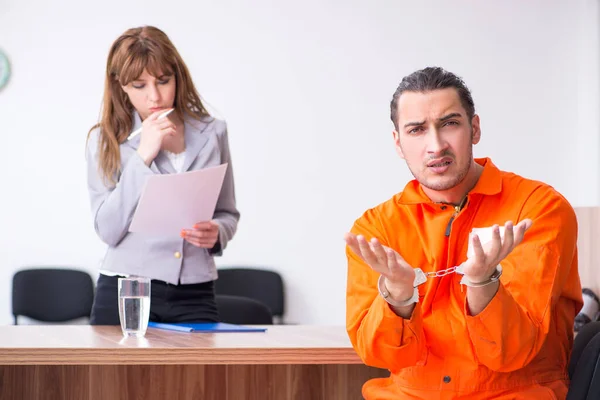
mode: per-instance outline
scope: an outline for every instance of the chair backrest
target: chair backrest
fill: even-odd
[[[254,299],[239,296],[221,295],[216,294],[215,297],[216,304],[218,309],[221,322],[243,325],[273,325],[272,314],[266,305]]]
[[[251,298],[259,301],[266,305],[270,310],[272,315],[276,317],[282,317],[284,313],[284,289],[282,277],[277,272],[269,270],[263,269],[240,267],[227,267],[218,269],[218,278],[215,284],[215,290],[216,294],[240,296]]]
[[[73,269],[53,268],[35,268],[18,271],[13,277],[12,288],[12,311],[17,325],[17,316],[26,316],[42,322],[63,322],[90,316],[94,294],[94,287],[92,278],[87,272]]]
[[[591,400],[600,399],[600,322],[592,322],[583,326],[575,338],[569,366],[568,370],[570,379],[570,385],[566,400]]]

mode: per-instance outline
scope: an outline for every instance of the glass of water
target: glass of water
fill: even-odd
[[[148,326],[150,310],[150,299],[151,279],[142,277],[128,277],[126,278],[119,278],[118,283],[119,307],[119,314],[122,331],[124,336],[144,337]]]

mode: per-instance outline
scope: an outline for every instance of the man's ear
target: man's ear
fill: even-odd
[[[476,113],[471,120],[472,132],[472,144],[474,145],[478,143],[480,141],[481,137],[480,119],[478,115]]]
[[[395,147],[397,154],[403,159],[405,159],[401,146],[400,141],[400,136],[398,132],[399,131],[393,130],[393,135]]]

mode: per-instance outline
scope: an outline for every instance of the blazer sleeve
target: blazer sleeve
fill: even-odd
[[[219,226],[219,235],[218,244],[211,252],[213,255],[220,256],[225,248],[236,232],[240,214],[236,206],[235,190],[233,174],[233,169],[228,139],[227,125],[222,121],[218,121],[217,132],[221,154],[221,162],[228,164],[220,194],[218,198],[213,219]]]
[[[135,152],[123,163],[116,184],[111,184],[104,179],[98,163],[99,129],[93,131],[89,138],[86,151],[87,173],[87,183],[94,223],[94,228],[101,240],[110,246],[116,246],[127,234],[133,215],[142,192],[146,178],[154,173],[144,162],[140,156]]]

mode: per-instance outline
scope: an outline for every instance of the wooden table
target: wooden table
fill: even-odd
[[[182,333],[149,328],[144,339],[123,338],[119,327],[78,325],[68,326],[30,326],[0,326],[0,399],[71,399],[75,400],[102,399],[164,399],[169,400],[202,399],[230,400],[257,399],[266,400],[305,399],[310,400],[361,399],[361,385],[372,377],[389,376],[389,372],[364,366],[353,350],[343,327],[309,326],[269,326],[267,332],[231,333]]]

